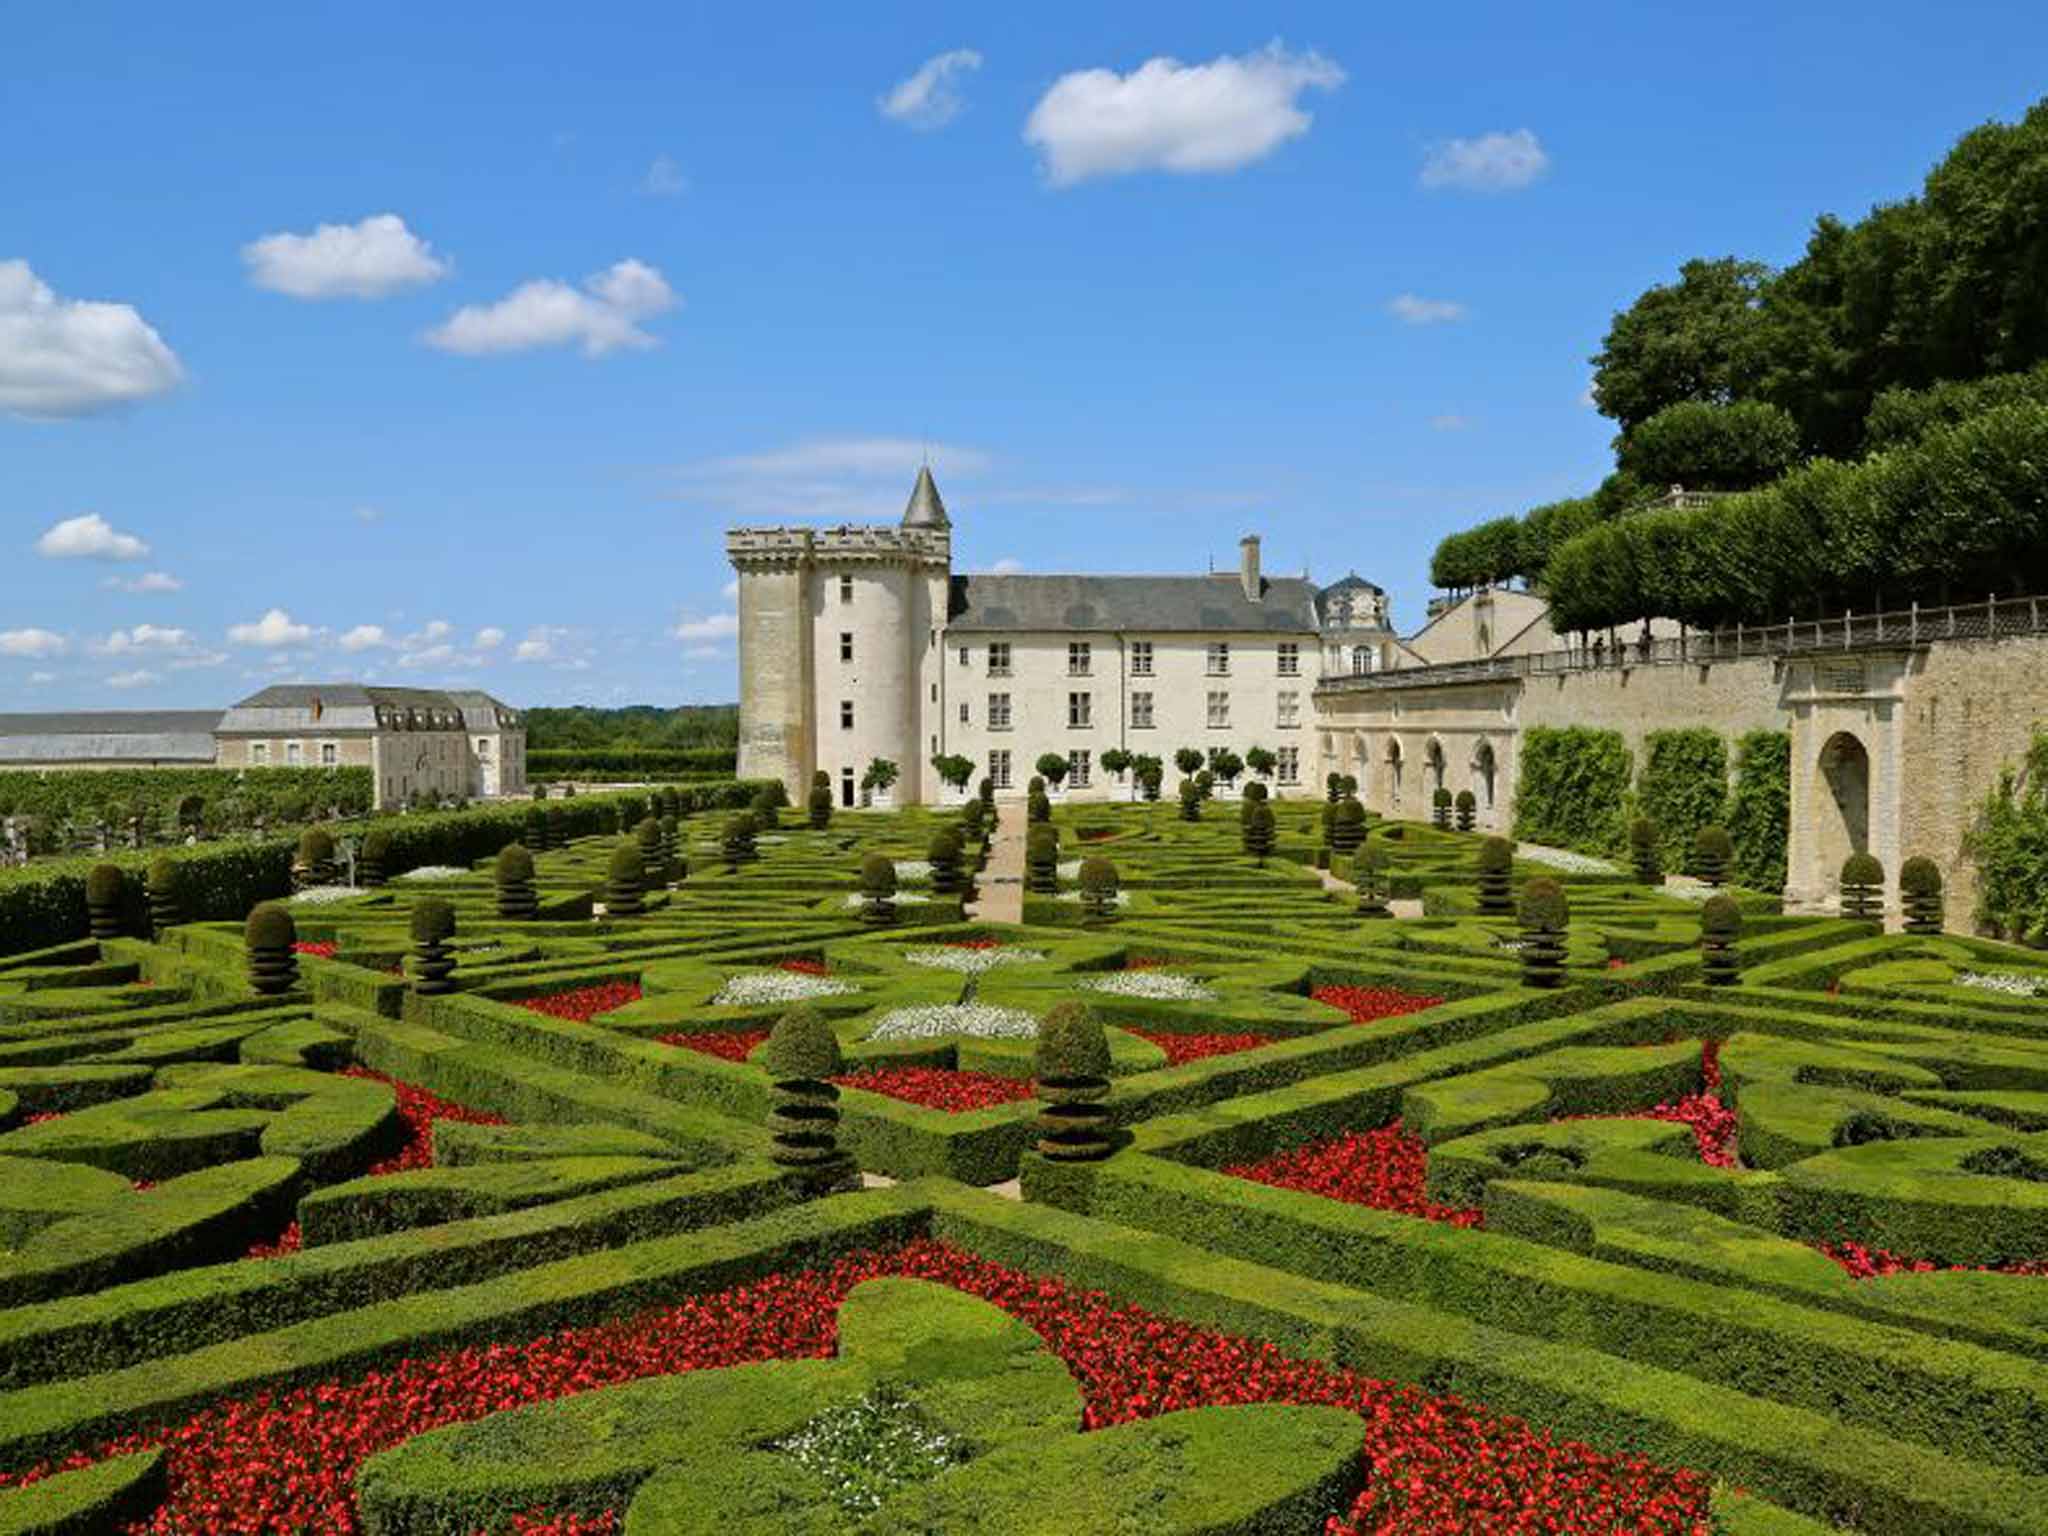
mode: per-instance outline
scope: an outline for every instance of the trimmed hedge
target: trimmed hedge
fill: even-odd
[[[1633,760],[1619,731],[1574,727],[1532,727],[1523,733],[1521,773],[1514,808],[1514,835],[1520,840],[1561,847],[1598,856],[1618,855],[1625,849]]]

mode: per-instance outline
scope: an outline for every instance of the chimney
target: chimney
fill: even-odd
[[[1259,601],[1262,595],[1262,585],[1260,565],[1260,537],[1256,534],[1244,536],[1240,541],[1240,568],[1243,591],[1248,600]]]

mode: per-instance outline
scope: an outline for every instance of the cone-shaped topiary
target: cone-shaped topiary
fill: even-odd
[[[535,867],[531,853],[521,844],[513,843],[500,850],[494,864],[497,915],[502,919],[514,921],[532,921],[538,917],[538,900],[534,881]]]
[[[524,846],[535,852],[545,851],[548,847],[548,819],[546,809],[537,803],[526,811],[523,818],[523,830]]]
[[[1388,904],[1389,886],[1387,859],[1384,850],[1375,843],[1367,842],[1357,850],[1352,862],[1353,879],[1358,893],[1360,915],[1370,919],[1391,918],[1393,914]]]
[[[637,917],[644,913],[643,890],[644,864],[637,842],[618,843],[610,857],[607,885],[607,915],[611,917]]]
[[[771,1079],[769,1126],[773,1140],[770,1156],[775,1163],[827,1184],[850,1179],[853,1165],[837,1144],[839,1088],[831,1081],[845,1066],[837,1037],[829,1021],[812,1008],[800,1005],[780,1016],[757,1057]]]
[[[373,827],[362,838],[357,857],[356,872],[359,885],[365,888],[379,887],[386,883],[390,873],[391,834],[383,828]]]
[[[296,927],[290,912],[280,903],[271,902],[256,906],[245,922],[245,948],[251,985],[259,995],[272,996],[291,991],[298,979],[297,957],[293,947],[296,942]]]
[[[307,827],[299,838],[293,870],[293,888],[299,890],[335,884],[337,878],[335,866],[335,844],[332,835],[320,827]]]
[[[1631,821],[1629,832],[1630,856],[1635,877],[1639,883],[1652,886],[1661,886],[1664,882],[1664,874],[1661,866],[1658,831],[1655,823],[1646,817],[1638,816]]]
[[[1120,879],[1114,862],[1097,854],[1082,860],[1078,874],[1081,904],[1085,921],[1093,926],[1114,920],[1117,911]]]
[[[1361,802],[1355,797],[1344,797],[1329,808],[1329,843],[1335,854],[1346,855],[1354,853],[1364,843],[1367,826],[1367,815]]]
[[[569,842],[568,821],[568,812],[561,804],[551,802],[547,808],[548,848],[553,849],[567,848]]]
[[[864,856],[859,875],[860,892],[863,898],[861,913],[863,921],[873,926],[885,926],[894,922],[896,917],[895,899],[898,884],[894,863],[887,855],[877,852]]]
[[[662,851],[669,879],[673,881],[680,881],[687,876],[687,861],[685,857],[681,817],[672,812],[664,814],[660,821]]]
[[[1042,787],[1031,790],[1027,796],[1027,822],[1034,825],[1050,823],[1051,804],[1048,796]]]
[[[1241,821],[1241,839],[1244,852],[1262,865],[1272,853],[1275,841],[1275,817],[1270,805],[1255,801],[1244,810]]]
[[[1552,877],[1535,877],[1523,884],[1518,911],[1523,940],[1520,952],[1525,986],[1554,989],[1564,982],[1566,957],[1565,935],[1569,919],[1569,904],[1563,887]]]
[[[1057,1004],[1040,1022],[1035,1053],[1035,1071],[1039,1101],[1037,1150],[1048,1159],[1067,1162],[1103,1160],[1113,1151],[1106,1100],[1109,1094],[1110,1052],[1102,1024],[1092,1011],[1074,1001]]]
[[[454,908],[444,897],[426,896],[413,903],[410,920],[413,963],[413,991],[424,996],[444,995],[456,990],[452,977],[456,963],[449,941],[457,931]]]
[[[1733,853],[1732,839],[1724,827],[1710,824],[1699,829],[1694,841],[1694,871],[1697,877],[1709,886],[1718,887],[1725,883]]]
[[[1732,896],[1722,893],[1708,898],[1701,907],[1701,938],[1703,974],[1707,984],[1721,986],[1733,985],[1739,980],[1740,963],[1734,947],[1742,928],[1742,915],[1740,907]]]
[[[764,786],[753,796],[750,806],[751,812],[755,819],[758,829],[772,831],[778,829],[780,824],[779,810],[788,802],[782,783],[778,780]]]
[[[969,798],[962,807],[957,823],[969,869],[979,868],[979,850],[986,837],[985,814],[983,803],[977,798]]]
[[[147,891],[152,937],[161,942],[167,930],[183,921],[180,893],[179,866],[168,857],[159,856],[148,866]]]
[[[1917,854],[1902,862],[1899,873],[1899,887],[1905,915],[1905,932],[1918,935],[1939,935],[1945,928],[1944,882],[1939,866],[1930,858]]]
[[[1468,833],[1474,830],[1476,823],[1477,800],[1473,792],[1468,789],[1458,791],[1455,801],[1455,818],[1457,830]]]
[[[964,845],[960,832],[951,825],[936,830],[928,844],[927,859],[931,867],[931,890],[936,895],[957,895],[964,887],[963,864]]]
[[[120,937],[122,930],[122,912],[126,883],[122,870],[115,865],[103,863],[92,866],[86,878],[86,899],[90,936],[96,939],[110,939]]]
[[[1057,830],[1048,823],[1040,823],[1031,827],[1027,834],[1025,888],[1030,894],[1053,895],[1057,893],[1057,872],[1059,845]]]
[[[1448,830],[1451,825],[1451,817],[1454,798],[1449,788],[1440,786],[1432,793],[1432,817],[1434,825],[1440,829]]]
[[[1853,853],[1843,864],[1840,876],[1841,910],[1842,916],[1864,920],[1881,920],[1884,873],[1881,862],[1869,852]]]
[[[668,884],[668,868],[659,821],[653,815],[642,819],[635,827],[634,837],[641,854],[643,869],[643,887],[648,890],[657,890]]]
[[[817,786],[810,791],[807,804],[808,825],[814,830],[824,830],[829,827],[834,807],[832,792],[827,786]]]
[[[1201,804],[1202,798],[1199,786],[1192,778],[1184,778],[1179,785],[1180,819],[1190,822],[1198,822],[1201,818]]]
[[[750,812],[740,812],[729,819],[725,827],[721,845],[722,856],[729,871],[736,871],[741,864],[755,860],[758,856],[756,845],[757,823]]]
[[[1478,893],[1478,911],[1484,915],[1506,915],[1514,910],[1511,882],[1513,847],[1505,837],[1489,836],[1481,843],[1475,864]]]

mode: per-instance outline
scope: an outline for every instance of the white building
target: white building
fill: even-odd
[[[781,779],[800,798],[818,769],[828,774],[841,805],[855,804],[867,766],[878,757],[898,766],[897,803],[930,803],[944,798],[933,758],[966,756],[1003,791],[1021,793],[1041,755],[1057,752],[1069,762],[1068,788],[1076,797],[1109,798],[1129,792],[1099,766],[1106,749],[1160,757],[1170,770],[1179,749],[1274,752],[1276,793],[1322,793],[1312,694],[1322,673],[1374,671],[1402,664],[1381,589],[1354,575],[1321,590],[1306,578],[1265,577],[1256,535],[1243,539],[1238,571],[1186,576],[954,575],[951,568],[951,523],[928,469],[921,469],[900,527],[732,529],[726,548],[739,577],[740,776]]]

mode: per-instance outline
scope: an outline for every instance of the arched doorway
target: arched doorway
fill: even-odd
[[[1403,760],[1399,739],[1389,738],[1384,761],[1384,802],[1390,813],[1399,809],[1401,802]]]
[[[1433,737],[1427,744],[1425,757],[1426,765],[1427,787],[1432,796],[1446,785],[1446,759],[1441,741]]]
[[[1482,739],[1475,748],[1471,765],[1476,797],[1482,814],[1490,817],[1495,807],[1496,793],[1496,757],[1491,742]]]
[[[1852,733],[1840,730],[1825,741],[1816,760],[1813,801],[1816,867],[1811,884],[1815,890],[1832,891],[1838,887],[1841,864],[1853,853],[1868,851],[1870,840],[1870,756],[1864,744]]]

